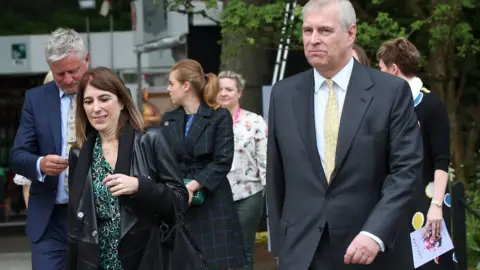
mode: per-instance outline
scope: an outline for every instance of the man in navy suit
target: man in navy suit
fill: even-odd
[[[75,98],[79,81],[87,70],[89,65],[89,55],[79,34],[73,30],[60,28],[54,31],[45,49],[46,60],[53,74],[54,81],[26,91],[21,120],[13,147],[13,168],[15,172],[33,180],[31,185],[26,230],[32,245],[32,270],[65,270],[67,243],[67,219],[68,191],[66,170],[68,165],[67,158],[70,143],[75,140],[74,134]]]

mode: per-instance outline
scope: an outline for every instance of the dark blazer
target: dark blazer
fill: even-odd
[[[138,177],[139,185],[137,193],[133,196],[123,196],[119,197],[121,221],[121,233],[118,250],[120,259],[124,270],[137,270],[150,235],[150,230],[153,223],[162,220],[168,223],[174,222],[174,202],[179,211],[186,211],[188,199],[188,193],[180,178],[172,155],[160,129],[152,129],[143,135],[138,131],[134,131],[130,125],[126,124],[121,130],[119,141],[119,149],[115,172]],[[90,165],[97,131],[89,133],[86,144],[81,149],[71,148],[69,160],[71,176],[69,180],[70,194],[69,213],[68,254],[67,270],[98,270],[100,261],[100,249],[98,241],[97,222],[94,203]]]
[[[37,181],[37,175],[36,164],[39,157],[51,154],[61,155],[62,147],[60,97],[58,88],[54,81],[26,91],[22,114],[18,130],[15,139],[12,151],[12,168],[14,172],[33,180],[31,184],[26,228],[26,232],[32,242],[38,241],[43,234],[49,222],[55,204],[56,198],[58,180],[58,176],[46,176],[43,183]]]
[[[160,125],[165,129],[168,136],[169,145],[172,147],[181,169],[183,178],[194,179],[205,187],[206,197],[204,203],[198,206],[193,205],[186,211],[186,221],[192,232],[194,240],[198,244],[204,255],[210,270],[217,269],[233,268],[243,265],[245,261],[242,236],[236,210],[234,206],[231,188],[226,176],[231,169],[234,151],[233,130],[233,120],[228,110],[222,108],[214,110],[202,102],[193,120],[188,134],[184,139],[185,121],[185,112],[183,108],[178,108],[163,115]]]
[[[280,270],[307,269],[313,258],[322,236],[328,228],[331,257],[335,270],[352,269],[385,269],[393,267],[411,254],[411,250],[390,252],[398,233],[406,219],[407,206],[411,200],[415,183],[420,178],[422,167],[422,141],[409,86],[404,80],[364,66],[355,61],[348,87],[340,123],[335,165],[330,184],[327,183],[317,148],[314,120],[314,86],[313,69],[282,80],[274,85],[270,99],[267,175],[267,197],[272,249],[279,258]],[[344,265],[344,255],[350,243],[362,231],[366,231],[380,238],[386,246],[386,252],[378,255],[375,263],[369,266]]]

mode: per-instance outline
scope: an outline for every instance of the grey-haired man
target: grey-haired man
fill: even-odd
[[[76,104],[75,99],[79,81],[89,66],[89,55],[79,34],[73,30],[60,28],[53,32],[45,49],[45,57],[53,75],[54,81],[26,91],[22,115],[12,151],[13,159],[13,168],[15,172],[33,180],[31,186],[26,231],[32,243],[32,270],[64,270],[66,265],[67,237],[67,213],[68,197],[67,172],[68,162],[67,158],[70,142],[75,140],[74,125]]]

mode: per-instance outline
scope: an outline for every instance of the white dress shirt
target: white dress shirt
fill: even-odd
[[[326,171],[325,163],[324,144],[324,125],[325,111],[327,103],[329,90],[325,82],[326,78],[321,75],[314,69],[314,114],[317,148],[324,171]],[[332,79],[334,83],[334,91],[336,96],[339,112],[338,111],[340,121],[345,99],[354,63],[353,56],[345,67],[336,74]],[[376,242],[378,243],[382,251],[385,249],[383,241],[376,236],[363,230],[361,233],[369,236]]]
[[[69,153],[66,152],[68,142],[67,141],[67,129],[68,113],[71,100],[63,91],[64,90],[59,89],[60,103],[61,128],[62,142],[62,151],[61,156],[67,158],[68,158]],[[65,170],[59,174],[58,179],[56,199],[56,204],[67,204],[69,199],[69,194],[65,190],[64,184],[65,178]],[[38,158],[36,165],[37,167],[37,181],[44,182],[46,174],[42,173],[40,169],[40,163],[43,157]]]

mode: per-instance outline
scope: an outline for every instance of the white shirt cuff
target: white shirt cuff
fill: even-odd
[[[36,164],[37,176],[37,180],[41,182],[44,182],[46,175],[41,173],[40,167],[40,163],[43,158],[44,157],[40,157],[39,159],[38,157]]]
[[[374,235],[370,233],[365,231],[361,231],[360,234],[363,234],[368,236],[374,240],[380,247],[380,249],[383,253],[385,251],[385,247],[383,241],[381,239]]]

